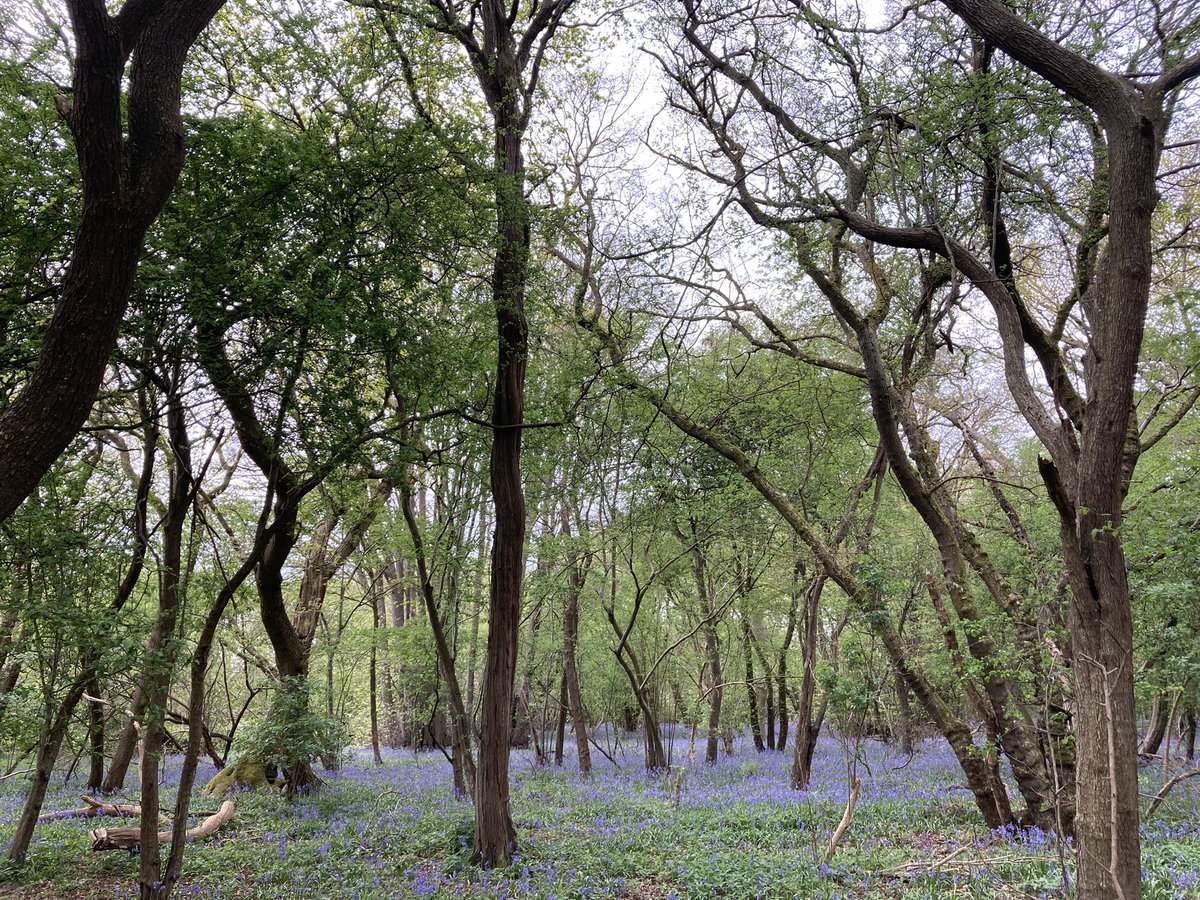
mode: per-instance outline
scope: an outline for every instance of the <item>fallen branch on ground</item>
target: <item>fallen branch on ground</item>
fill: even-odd
[[[968,848],[964,845],[946,856],[932,862],[914,861],[902,864],[886,872],[884,877],[895,878],[906,878],[940,869],[970,869],[976,867],[1019,864],[1040,862],[1046,863],[1052,860],[1048,857],[1011,854],[987,858],[956,859]]]
[[[85,795],[80,797],[86,805],[82,807],[44,813],[38,817],[38,822],[43,822],[83,817],[88,818],[100,816],[127,817],[136,817],[141,815],[141,807],[137,804],[128,804],[106,803]]]
[[[100,828],[90,831],[93,852],[119,849],[134,849],[140,845],[140,827],[127,827],[111,829]],[[232,801],[226,800],[220,809],[199,825],[186,831],[185,841],[190,842],[210,836],[233,817],[234,805]],[[159,844],[169,843],[172,837],[170,831],[158,833]]]

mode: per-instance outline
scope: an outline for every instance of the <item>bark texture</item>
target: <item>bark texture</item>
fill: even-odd
[[[80,173],[83,207],[57,305],[45,332],[37,366],[20,394],[0,415],[0,522],[11,516],[86,422],[117,340],[147,230],[164,206],[182,170],[184,154],[180,100],[182,71],[187,52],[225,0],[196,0],[188,3],[148,0],[126,3],[112,16],[100,0],[71,0],[67,4],[75,41],[71,100],[58,103],[73,136]],[[128,70],[128,92],[121,90]]]

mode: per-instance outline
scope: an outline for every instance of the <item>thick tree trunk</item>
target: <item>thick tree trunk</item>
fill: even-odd
[[[124,787],[128,769],[138,744],[138,724],[145,712],[144,694],[140,686],[134,689],[134,694],[129,712],[126,716],[117,745],[114,749],[108,772],[101,787],[102,793],[110,794],[120,790]]]
[[[1159,692],[1154,698],[1149,722],[1146,733],[1138,749],[1138,755],[1153,756],[1158,753],[1168,728],[1168,714],[1169,704],[1166,692]]]
[[[117,16],[108,15],[104,5],[73,0],[68,5],[73,27],[75,53],[71,99],[59,105],[74,137],[83,195],[83,208],[55,310],[45,333],[36,370],[16,399],[0,415],[0,521],[6,520],[29,494],[86,422],[116,343],[146,232],[170,196],[183,164],[183,128],[180,113],[180,89],[184,60],[191,45],[225,0],[197,0],[191,3],[123,6]],[[127,103],[121,94],[129,68]]]
[[[94,677],[89,684],[88,697],[88,731],[89,753],[89,773],[87,785],[90,790],[100,790],[103,784],[105,775],[105,727],[104,706],[99,679]],[[94,668],[98,663],[92,663],[90,667]]]
[[[489,629],[483,680],[479,771],[476,788],[476,817],[472,857],[485,866],[508,866],[517,847],[509,802],[509,757],[512,707],[519,637],[526,515],[526,506],[521,473],[522,432],[529,329],[525,303],[530,241],[530,211],[525,192],[525,166],[522,143],[529,113],[526,89],[536,83],[537,71],[526,74],[527,53],[522,60],[512,26],[514,19],[500,0],[485,0],[477,7],[490,56],[473,60],[493,116],[496,220],[496,245],[491,286],[498,330],[498,350],[493,400],[490,481],[495,519],[489,604]],[[537,38],[537,24],[532,15],[520,45]]]

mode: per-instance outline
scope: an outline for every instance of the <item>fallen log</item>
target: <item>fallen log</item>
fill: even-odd
[[[140,846],[140,827],[123,827],[110,829],[101,828],[90,831],[92,851],[103,851],[121,849],[131,850]],[[226,800],[220,809],[199,825],[186,831],[185,841],[190,842],[210,836],[233,817],[234,809],[234,801]],[[171,841],[171,831],[158,833],[159,844],[165,844]]]
[[[106,803],[85,795],[80,797],[86,805],[82,807],[64,810],[53,811],[41,814],[38,818],[38,822],[44,822],[83,817],[88,818],[100,816],[127,817],[138,817],[141,813],[141,807],[137,804]]]

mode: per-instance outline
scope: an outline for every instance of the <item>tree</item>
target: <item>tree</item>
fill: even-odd
[[[188,51],[225,0],[199,0],[188,4],[154,0],[127,1],[114,16],[102,0],[70,0],[67,5],[75,41],[71,93],[55,99],[74,141],[81,180],[82,209],[54,313],[44,333],[38,363],[19,395],[0,414],[0,521],[7,518],[30,493],[87,419],[118,337],[147,230],[163,208],[182,169],[184,154],[180,99],[183,68]]]
[[[383,0],[355,0],[361,5],[377,9],[382,15],[403,15],[427,30],[449,36],[463,49],[492,116],[493,155],[492,170],[495,221],[491,292],[497,326],[498,346],[492,408],[491,486],[495,518],[489,601],[489,629],[484,675],[473,855],[483,866],[508,866],[517,845],[509,806],[508,763],[512,707],[518,649],[526,519],[521,463],[529,325],[525,305],[529,271],[531,208],[527,195],[524,143],[546,54],[575,0],[550,0],[509,6],[497,0],[485,0],[468,8],[456,0],[432,0],[428,10],[416,10]]]
[[[1143,80],[1112,73],[1050,39],[994,0],[944,0],[945,5],[989,41],[1097,115],[1105,140],[1107,231],[1093,286],[1077,294],[1092,331],[1083,370],[1088,387],[1086,405],[1060,377],[1061,361],[1047,346],[1047,336],[998,273],[935,228],[884,228],[853,213],[838,214],[861,235],[895,246],[921,248],[944,255],[980,289],[992,304],[1005,352],[1010,387],[1028,420],[1053,457],[1039,464],[1048,494],[1060,515],[1063,555],[1071,585],[1073,671],[1076,681],[1078,765],[1076,830],[1080,847],[1078,889],[1080,898],[1138,898],[1141,892],[1131,603],[1121,534],[1122,506],[1139,447],[1128,439],[1133,422],[1133,392],[1149,300],[1152,269],[1151,223],[1157,200],[1156,178],[1175,91],[1200,73],[1200,55],[1189,56],[1185,34],[1159,45],[1161,71]],[[1067,412],[1069,425],[1054,426],[1028,384],[1023,361],[1027,346],[1039,356],[1057,403]]]

